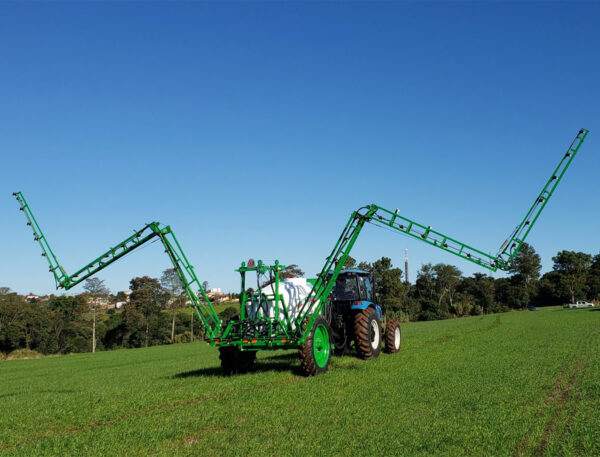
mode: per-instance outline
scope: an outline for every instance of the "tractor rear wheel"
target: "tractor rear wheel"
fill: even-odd
[[[301,369],[305,377],[327,372],[331,357],[331,331],[327,322],[323,317],[319,316],[316,320],[309,335],[300,348],[299,353]]]
[[[252,369],[256,356],[256,351],[242,351],[236,347],[228,346],[228,347],[219,347],[219,357],[221,361],[221,366],[224,374],[228,376],[231,375],[245,373]]]
[[[401,334],[400,323],[396,318],[392,320],[388,321],[385,330],[385,352],[392,354],[392,353],[396,353],[400,350],[401,344]]]
[[[356,313],[354,320],[354,329],[355,343],[358,355],[363,359],[373,359],[378,357],[381,349],[381,323],[377,312],[374,308],[370,307]]]

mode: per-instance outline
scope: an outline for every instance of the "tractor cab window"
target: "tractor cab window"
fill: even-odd
[[[351,275],[341,275],[337,278],[333,292],[333,298],[336,300],[356,300],[358,296],[358,286],[357,281],[355,276]]]
[[[360,292],[361,299],[368,301],[373,302],[372,291],[372,287],[370,279],[368,276],[364,276],[360,275],[362,276],[358,276],[358,280]]]

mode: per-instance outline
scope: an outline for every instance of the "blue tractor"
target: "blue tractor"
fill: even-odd
[[[401,333],[399,321],[395,319],[386,319],[381,307],[376,302],[373,276],[367,271],[356,269],[347,269],[340,272],[330,295],[325,311],[326,318],[330,325],[334,347],[336,354],[341,355],[349,351],[354,346],[358,356],[364,359],[374,359],[380,354],[382,341],[384,339],[386,353],[395,353],[400,350],[401,342]]]

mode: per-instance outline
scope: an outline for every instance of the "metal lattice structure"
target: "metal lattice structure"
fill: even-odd
[[[49,264],[49,271],[53,274],[57,289],[69,290],[144,244],[156,238],[160,240],[176,271],[183,286],[187,296],[200,321],[207,332],[207,337],[213,337],[219,332],[221,322],[195,273],[194,268],[188,260],[170,226],[160,227],[160,222],[151,222],[139,230],[134,231],[134,234],[115,245],[86,265],[70,275],[59,263],[32,211],[21,192],[13,193],[20,205],[20,210],[24,212],[27,219],[27,225],[32,227],[34,235],[34,240],[38,242],[42,249],[42,256],[46,258]]]
[[[61,266],[21,192],[14,193],[34,233],[34,238],[42,247],[42,255],[47,259],[58,288],[70,289],[142,245],[155,238],[160,239],[183,285],[189,300],[205,330],[205,338],[212,346],[231,347],[241,351],[255,351],[260,349],[291,348],[301,347],[314,332],[316,323],[322,315],[333,287],[357,239],[366,223],[389,229],[443,250],[491,271],[507,270],[575,157],[588,133],[586,129],[581,129],[522,221],[502,245],[498,253],[494,256],[399,214],[398,210],[392,211],[374,204],[365,206],[352,213],[305,300],[301,302],[294,318],[288,313],[279,290],[280,274],[285,268],[276,261],[274,265],[266,265],[261,262],[243,263],[236,271],[241,274],[240,318],[229,322],[225,326],[220,320],[174,234],[169,226],[161,227],[158,222],[152,222],[99,256],[71,275]],[[246,290],[246,274],[250,272],[271,275],[273,283],[272,295],[267,296],[259,291],[259,297],[250,297]],[[269,302],[275,303],[275,314],[272,318],[263,312],[251,317],[246,312],[247,303],[255,298],[259,304]],[[281,313],[278,308],[280,303],[284,304]]]

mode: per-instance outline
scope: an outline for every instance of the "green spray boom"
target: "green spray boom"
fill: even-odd
[[[124,256],[153,239],[159,239],[180,279],[191,305],[207,332],[207,337],[214,337],[220,329],[221,322],[195,273],[193,265],[190,264],[170,226],[160,228],[160,223],[152,222],[108,250],[86,265],[70,275],[66,271],[59,263],[29,206],[21,192],[13,193],[20,205],[20,209],[24,212],[27,219],[27,225],[31,226],[34,234],[34,240],[38,242],[42,249],[42,256],[46,258],[49,264],[49,270],[54,276],[57,289],[69,290]],[[194,287],[198,290],[196,294]]]
[[[586,129],[581,129],[522,221],[502,245],[496,256],[491,255],[399,214],[398,210],[391,211],[374,204],[363,207],[353,212],[319,274],[310,293],[300,305],[293,326],[287,314],[285,322],[280,319],[278,331],[272,330],[253,342],[264,347],[271,347],[279,337],[278,347],[296,347],[306,340],[318,316],[322,311],[338,276],[366,222],[404,234],[455,255],[492,271],[508,270],[512,262],[578,151],[588,133]],[[190,302],[206,331],[206,338],[213,344],[219,345],[221,339],[228,339],[227,344],[235,344],[244,347],[247,343],[241,330],[237,331],[234,327],[244,328],[244,310],[240,310],[243,318],[238,322],[230,322],[224,330],[221,322],[174,234],[169,226],[161,228],[158,222],[148,224],[71,275],[61,266],[45,237],[22,193],[14,193],[34,233],[34,238],[39,244],[53,274],[58,288],[70,289],[145,243],[155,238],[160,239],[183,285]],[[241,273],[257,269],[242,266]],[[277,264],[273,267],[277,274],[283,267]],[[241,291],[245,298],[244,285]]]
[[[398,210],[391,211],[374,204],[363,207],[353,213],[325,263],[310,293],[301,306],[297,320],[298,324],[305,320],[308,314],[313,314],[305,328],[310,329],[322,309],[365,223],[369,223],[399,232],[455,255],[492,271],[502,270],[507,271],[533,227],[580,148],[588,133],[587,129],[580,129],[573,141],[521,222],[502,245],[496,256],[484,252],[469,245],[398,214]],[[306,338],[304,334],[302,341]]]

